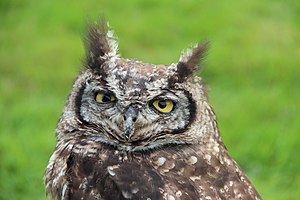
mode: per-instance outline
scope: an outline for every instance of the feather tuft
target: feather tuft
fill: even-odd
[[[118,43],[113,31],[110,29],[109,25],[104,18],[100,18],[99,22],[94,24],[89,22],[88,26],[88,30],[87,35],[85,42],[86,46],[86,66],[94,71],[98,72],[101,75],[105,76],[107,71],[104,67],[106,62],[108,63],[107,67],[112,67],[116,66],[112,63],[115,63],[117,58],[119,57],[118,52]]]

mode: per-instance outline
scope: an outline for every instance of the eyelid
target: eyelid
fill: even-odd
[[[94,90],[94,94],[97,95],[99,93],[108,94],[116,97],[116,95],[112,92],[108,90],[102,89],[96,89],[98,90]]]
[[[165,101],[169,100],[176,104],[177,103],[179,102],[173,98],[172,98],[165,96],[160,96],[158,97],[153,98],[153,100],[149,101],[152,103],[157,100],[165,100]]]

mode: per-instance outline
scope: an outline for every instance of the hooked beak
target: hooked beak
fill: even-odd
[[[136,122],[138,115],[138,110],[135,108],[131,106],[129,106],[126,110],[124,114],[124,127],[125,135],[128,139],[131,136],[134,131],[134,123]]]

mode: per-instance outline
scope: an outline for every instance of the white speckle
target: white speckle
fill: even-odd
[[[164,157],[159,157],[157,161],[157,165],[160,166],[164,165],[165,161],[166,163],[166,158]]]
[[[124,161],[128,160],[128,158],[125,154],[125,156],[119,155],[118,160],[120,161]]]
[[[126,191],[122,191],[122,194],[124,198],[128,199],[132,198],[132,194]]]
[[[147,200],[151,200],[151,198],[147,198]]]
[[[107,155],[103,153],[101,154],[100,155],[100,159],[102,160],[106,160],[107,159]]]
[[[196,163],[197,163],[198,160],[197,157],[193,156],[191,156],[189,160],[188,159],[189,164],[194,165]]]
[[[168,200],[175,200],[175,197],[169,194],[168,196]]]
[[[116,174],[113,170],[119,167],[117,166],[119,165],[115,165],[113,166],[108,166],[107,169],[108,172],[111,176],[115,176]]]
[[[229,189],[227,185],[224,185],[224,189],[227,193],[229,190]]]
[[[248,188],[248,192],[252,195],[253,194],[252,187],[250,185]]]
[[[178,175],[182,175],[185,169],[183,168],[181,168],[177,173]]]
[[[176,166],[175,163],[171,163],[169,169],[169,170],[174,168]]]
[[[113,169],[108,168],[108,171],[111,176],[115,176],[115,172],[113,172]]]
[[[215,152],[219,153],[219,147],[218,146],[214,146],[213,149]]]
[[[211,164],[211,155],[207,154],[205,154],[204,157],[207,161],[208,164]]]
[[[206,160],[211,160],[211,155],[207,154],[205,154],[204,157]]]
[[[85,177],[79,187],[83,189],[83,191],[86,191],[88,186],[88,179],[86,178]]]
[[[228,164],[226,165],[231,165],[231,161],[228,159],[227,159],[224,161]]]
[[[140,190],[138,188],[134,188],[130,191],[134,194],[135,194]]]
[[[191,176],[190,179],[194,182],[197,180],[201,180],[200,177],[195,176]]]
[[[182,196],[182,193],[179,189],[176,193],[177,198],[178,197]]]
[[[62,191],[61,199],[64,199],[65,197],[65,193],[67,189],[68,185],[66,184],[64,184]]]
[[[230,187],[234,186],[233,185],[233,181],[230,181],[229,184]]]
[[[206,196],[205,199],[207,200],[211,200],[213,199],[209,196]]]
[[[245,179],[242,175],[241,178],[240,177],[241,181],[245,182]]]

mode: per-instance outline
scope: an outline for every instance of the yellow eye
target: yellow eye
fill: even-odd
[[[173,110],[174,106],[174,102],[170,100],[166,99],[160,99],[158,100],[154,100],[152,104],[156,110],[157,109],[159,112],[164,113],[169,113]]]
[[[96,96],[95,98],[96,102],[101,103],[110,103],[115,101],[116,99],[117,98],[113,95],[108,93],[102,92],[98,92],[97,94],[96,92]]]

